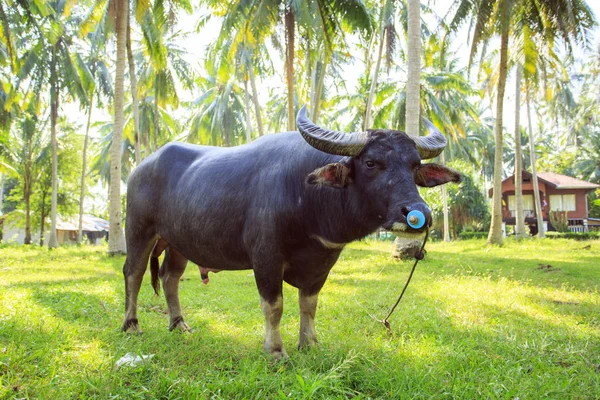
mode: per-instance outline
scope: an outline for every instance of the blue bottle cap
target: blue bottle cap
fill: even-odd
[[[420,211],[416,210],[411,210],[408,214],[406,218],[407,222],[410,227],[414,229],[418,229],[422,228],[425,224],[425,218],[424,214]]]

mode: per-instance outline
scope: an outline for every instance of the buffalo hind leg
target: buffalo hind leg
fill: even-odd
[[[140,333],[139,323],[137,317],[137,300],[144,274],[146,270],[150,253],[155,243],[156,238],[133,238],[128,234],[127,253],[126,260],[123,269],[125,284],[125,318],[121,330],[132,333]]]
[[[315,327],[315,319],[318,297],[318,293],[308,295],[306,291],[300,290],[299,291],[300,324],[299,343],[298,347],[299,349],[315,346],[318,342]]]
[[[265,326],[266,328],[264,346],[264,351],[270,354],[273,358],[277,360],[288,357],[283,345],[280,330],[280,321],[282,316],[283,308],[282,285],[283,281],[282,272],[282,264],[272,269],[268,268],[267,269],[264,264],[254,270],[255,277],[261,300],[261,308],[265,317]]]
[[[177,329],[184,332],[191,332],[190,327],[184,321],[181,311],[179,296],[179,285],[180,279],[185,270],[188,260],[184,257],[176,250],[171,247],[167,247],[166,254],[160,272],[164,291],[168,307],[170,320],[169,327],[171,331]]]

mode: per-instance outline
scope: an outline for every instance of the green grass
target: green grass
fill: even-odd
[[[194,334],[169,333],[164,297],[154,298],[147,275],[140,296],[140,319],[143,335],[128,335],[119,331],[123,315],[122,257],[107,258],[105,248],[73,247],[51,251],[34,247],[0,247],[0,398],[185,398],[414,398],[591,399],[600,397],[600,241],[581,242],[560,240],[509,242],[503,247],[488,247],[481,240],[429,244],[427,258],[421,262],[403,301],[391,319],[393,337],[369,315],[383,318],[401,290],[412,263],[398,263],[390,258],[391,243],[355,243],[345,250],[322,291],[316,319],[321,346],[307,351],[296,350],[299,321],[296,290],[286,285],[282,335],[291,359],[277,363],[262,353],[263,319],[251,271],[212,273],[210,285],[204,286],[195,267],[190,263],[180,290],[184,315]],[[156,355],[152,360],[136,367],[114,368],[115,362],[128,352]],[[538,264],[552,265],[541,270]]]

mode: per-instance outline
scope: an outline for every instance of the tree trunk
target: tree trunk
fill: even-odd
[[[371,81],[371,85],[369,95],[367,102],[365,115],[364,122],[364,130],[371,128],[372,115],[372,106],[374,100],[380,66],[383,51],[384,41],[384,36],[382,32],[374,71],[373,70]]]
[[[244,79],[244,94],[245,102],[246,124],[246,143],[250,143],[251,139],[251,127],[250,114],[251,110],[250,105],[248,87],[248,79]]]
[[[295,128],[294,101],[294,53],[295,17],[293,11],[290,7],[287,7],[284,15],[285,23],[286,45],[286,76],[288,95],[288,122],[287,127],[288,131],[293,131]]]
[[[25,207],[25,231],[24,244],[27,245],[31,244],[31,208],[30,204],[31,194],[31,163],[29,159],[26,163],[26,168],[24,180],[24,187],[23,192]],[[31,155],[29,152],[29,158]]]
[[[250,81],[252,90],[253,100],[255,110],[255,114],[257,122],[259,136],[264,136],[264,131],[262,121],[260,106],[259,102],[255,79],[254,68],[252,64],[249,71],[250,73]]]
[[[520,109],[521,105],[520,101],[521,91],[521,66],[517,65],[516,71],[515,104],[515,140],[515,172],[514,176],[515,182],[515,191],[516,211],[515,215],[516,221],[516,230],[515,234],[517,238],[521,238],[525,237],[525,231],[522,186],[522,172],[523,166],[521,141],[520,122]]]
[[[128,4],[126,0],[118,0],[117,23],[117,47],[115,81],[114,106],[114,127],[113,138],[110,151],[111,160],[110,163],[110,185],[109,208],[110,214],[109,219],[109,247],[108,252],[112,255],[126,253],[122,224],[121,193],[120,187],[121,181],[121,149],[123,137],[124,115],[123,111],[124,101],[124,78],[126,59],[126,40],[127,26]]]
[[[421,31],[420,20],[420,0],[408,0],[408,64],[407,66],[408,72],[406,88],[406,133],[411,136],[419,136],[420,112],[420,70],[421,44],[420,35]]]
[[[44,239],[45,219],[46,215],[45,202],[45,192],[42,198],[42,206],[40,230],[40,247],[44,246]]]
[[[89,132],[91,120],[92,111],[93,107],[93,92],[90,96],[88,115],[86,127],[86,131],[84,140],[84,144],[82,158],[82,164],[81,183],[80,188],[79,211],[78,234],[77,241],[78,245],[82,243],[83,227],[83,209],[85,193],[85,180],[87,164],[87,153],[89,138]]]
[[[503,240],[502,227],[502,190],[501,186],[502,178],[503,138],[502,134],[503,120],[503,103],[506,83],[507,69],[507,58],[509,35],[509,24],[505,23],[502,28],[500,58],[500,67],[498,83],[497,96],[495,128],[495,148],[494,167],[493,188],[492,211],[491,226],[487,241],[491,244],[502,244]]]
[[[533,184],[537,223],[538,227],[538,237],[541,238],[545,237],[543,221],[543,211],[541,206],[541,202],[538,182],[536,168],[535,141],[534,136],[534,132],[532,128],[532,124],[530,104],[530,96],[529,85],[526,91],[526,97],[528,120],[530,155],[530,160],[532,172],[532,176]]]
[[[57,172],[58,163],[57,156],[57,146],[56,127],[57,123],[59,88],[56,70],[56,46],[53,50],[51,65],[50,90],[51,106],[51,136],[52,158],[52,182],[51,205],[51,229],[48,242],[48,248],[54,248],[58,247],[58,243],[56,231],[57,213],[57,183],[58,185]]]
[[[446,185],[441,185],[442,192],[443,210],[443,240],[446,242],[450,242],[449,220],[448,199],[447,193],[447,189]],[[445,165],[445,154],[444,150],[440,155],[440,164]]]
[[[141,149],[139,133],[139,103],[137,95],[137,79],[135,71],[135,65],[132,51],[131,40],[131,35],[130,16],[127,17],[127,31],[126,44],[130,78],[130,86],[132,97],[134,129],[135,162],[138,166],[141,161]]]
[[[407,93],[406,108],[406,134],[413,136],[419,136],[420,108],[420,72],[421,40],[420,35],[421,31],[420,10],[420,0],[407,0],[408,12],[408,63],[407,68],[408,72],[406,88]],[[395,248],[393,255],[402,259],[412,258],[419,248],[420,241],[401,237],[395,239]]]
[[[158,88],[157,83],[155,80],[154,101],[153,123],[154,125],[154,151],[155,153],[158,149],[158,139],[160,132],[158,113],[159,113],[158,100]]]
[[[0,175],[0,215],[2,215],[3,201],[4,182],[4,176],[1,172]]]
[[[318,61],[321,66],[320,70],[318,71],[319,75],[315,93],[315,103],[314,110],[312,110],[313,121],[316,122],[318,119],[320,112],[321,105],[321,101],[323,93],[324,81],[326,73],[327,64],[327,60],[325,58],[324,61]]]

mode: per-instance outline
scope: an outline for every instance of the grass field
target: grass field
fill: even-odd
[[[169,333],[164,297],[154,297],[146,275],[139,302],[142,335],[128,335],[119,331],[123,316],[122,257],[107,258],[105,248],[73,247],[50,251],[36,247],[0,247],[0,398],[153,398],[362,398],[407,398],[600,399],[600,241],[532,240],[520,242],[508,241],[503,248],[487,247],[483,241],[429,244],[427,258],[421,262],[404,299],[391,319],[393,337],[369,315],[382,319],[400,292],[412,263],[398,263],[390,258],[391,243],[355,243],[345,250],[322,291],[316,320],[321,345],[308,351],[296,351],[299,322],[296,289],[284,287],[283,339],[291,359],[276,363],[262,353],[263,319],[251,271],[212,273],[209,286],[202,285],[197,269],[190,263],[180,289],[184,317],[195,331],[191,334]],[[128,352],[156,356],[141,365],[116,369],[115,362]]]

